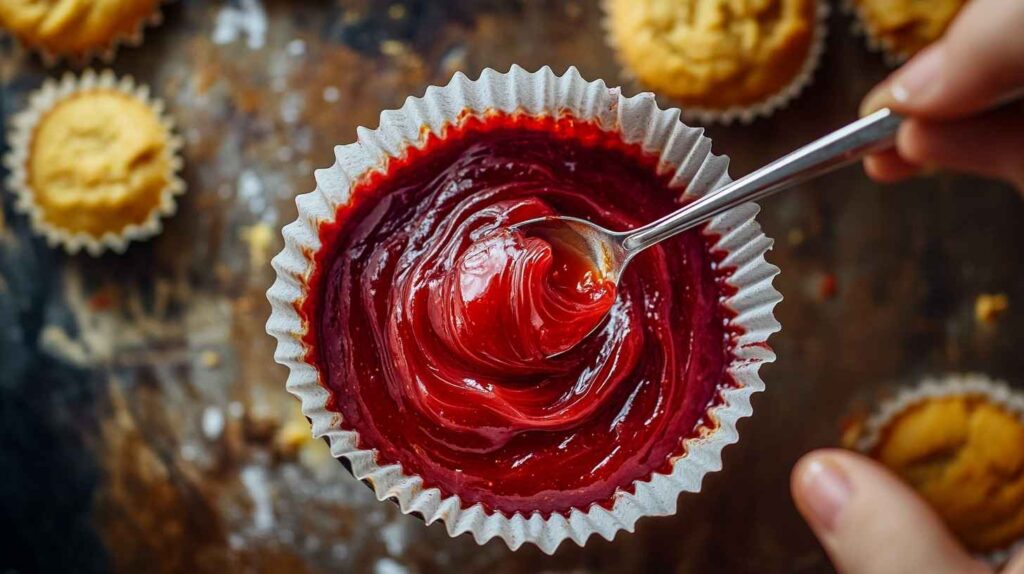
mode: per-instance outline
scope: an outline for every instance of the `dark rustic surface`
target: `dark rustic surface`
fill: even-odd
[[[428,527],[379,501],[329,457],[325,444],[302,440],[308,429],[283,387],[286,371],[271,360],[274,346],[262,327],[269,312],[264,293],[273,278],[268,259],[280,248],[279,227],[295,217],[293,196],[313,188],[312,169],[332,163],[332,145],[352,141],[357,125],[375,126],[377,114],[461,70],[474,77],[484,67],[578,66],[584,76],[619,83],[617,69],[602,39],[598,2],[400,0],[396,2],[180,1],[167,6],[165,25],[148,31],[144,47],[122,50],[111,67],[148,83],[166,101],[185,139],[187,193],[162,235],[121,255],[66,257],[32,236],[5,191],[0,237],[0,571],[282,571],[405,572],[660,571],[829,571],[828,562],[791,505],[787,472],[802,452],[837,442],[843,417],[922,375],[964,370],[983,371],[1024,389],[1024,356],[1015,345],[1023,330],[1024,284],[1016,267],[1024,240],[1024,201],[1002,184],[944,175],[889,187],[874,185],[855,168],[767,201],[760,219],[777,246],[769,259],[783,270],[776,284],[786,298],[776,311],[784,330],[772,340],[780,360],[763,371],[769,392],[754,398],[755,417],[740,424],[741,443],[726,450],[724,471],[709,477],[701,494],[683,496],[677,516],[642,520],[635,534],[621,533],[613,543],[593,538],[584,550],[567,543],[551,558],[530,547],[512,554],[497,540],[479,549],[468,536],[450,540],[440,525]],[[849,19],[834,13],[826,58],[812,88],[788,109],[750,127],[709,128],[717,152],[732,156],[734,177],[854,117],[858,100],[886,70],[848,31]],[[0,50],[0,119],[7,120],[52,71],[5,39]],[[973,307],[979,293],[1009,294],[1012,310],[992,326],[975,322]],[[821,289],[834,277],[836,295]]]

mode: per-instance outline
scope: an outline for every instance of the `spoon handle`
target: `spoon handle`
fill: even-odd
[[[903,117],[885,108],[848,125],[786,155],[742,178],[704,196],[674,212],[656,221],[632,231],[621,242],[627,252],[636,252],[698,225],[714,216],[746,202],[756,201],[776,192],[851,163],[870,153],[890,147]]]

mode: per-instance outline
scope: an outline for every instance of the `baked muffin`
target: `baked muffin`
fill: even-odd
[[[1024,420],[1016,413],[982,395],[952,395],[929,398],[911,405],[891,418],[881,429],[878,442],[868,453],[894,471],[918,491],[943,518],[954,533],[973,551],[982,552],[1004,549],[1024,537]]]
[[[816,57],[815,42],[819,7],[814,0],[608,0],[606,5],[608,33],[622,63],[641,83],[686,105],[715,110],[752,106],[779,94],[796,81]]]
[[[941,36],[967,0],[853,0],[853,4],[870,38],[878,42],[885,51],[900,60],[908,58]]]
[[[61,56],[80,59],[111,49],[117,40],[136,35],[146,21],[157,13],[161,0],[4,0],[0,5],[0,24],[27,46],[50,56]]]
[[[159,232],[159,216],[174,211],[173,196],[184,189],[175,172],[181,165],[176,153],[180,144],[159,108],[146,98],[144,89],[136,90],[128,80],[116,83],[112,74],[107,73],[98,80],[94,74],[88,72],[76,86],[68,76],[60,87],[50,81],[34,96],[31,107],[15,120],[9,165],[12,169],[12,188],[19,196],[18,206],[32,217],[34,226],[54,243],[62,243],[73,252],[84,246],[96,254],[104,245],[121,250],[128,239],[141,239]]]

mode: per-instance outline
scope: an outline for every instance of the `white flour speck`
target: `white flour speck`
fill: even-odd
[[[216,407],[208,406],[203,412],[201,424],[203,433],[206,438],[210,440],[216,440],[221,434],[225,425],[224,417],[220,409]]]
[[[237,184],[237,196],[247,203],[252,213],[256,214],[260,214],[266,210],[267,206],[267,201],[263,194],[264,191],[262,182],[257,174],[250,170],[245,170],[240,173]]]
[[[379,529],[379,533],[388,553],[394,556],[401,555],[406,546],[406,532],[403,523],[399,521],[394,521]]]
[[[288,43],[287,48],[288,53],[292,56],[297,57],[304,55],[306,51],[306,44],[304,40],[300,39],[294,39]]]
[[[338,102],[340,98],[340,91],[337,87],[333,86],[329,86],[324,89],[323,94],[323,98],[325,102],[332,103]]]
[[[274,527],[273,505],[266,475],[266,469],[259,466],[251,465],[245,467],[240,474],[240,478],[253,502],[254,507],[253,514],[253,525],[255,530],[259,532],[268,532]]]
[[[374,570],[375,574],[407,574],[408,570],[403,566],[394,560],[387,558],[382,558],[375,563]]]
[[[184,444],[180,449],[180,455],[182,459],[189,462],[193,462],[199,458],[200,454],[200,450],[193,444]]]
[[[293,124],[297,123],[302,113],[303,101],[301,94],[295,93],[287,93],[282,99],[280,107],[280,111],[282,119],[286,124]]]
[[[262,48],[266,43],[267,23],[267,15],[259,0],[240,0],[237,4],[222,8],[217,15],[212,40],[217,44],[232,44],[244,35],[248,47],[254,50]]]

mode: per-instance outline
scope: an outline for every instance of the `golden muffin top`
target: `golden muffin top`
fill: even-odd
[[[610,0],[608,6],[609,32],[624,64],[644,85],[691,105],[714,109],[756,104],[779,92],[796,78],[810,55],[816,24],[816,5],[814,0]]]
[[[108,232],[118,233],[128,225],[144,223],[158,207],[172,175],[169,133],[154,110],[143,102],[129,95],[111,89],[96,89],[75,94],[58,103],[41,118],[33,134],[26,167],[28,185],[45,222],[71,232],[82,232],[97,238]]]
[[[106,48],[116,39],[131,35],[142,22],[157,10],[161,0],[1,0],[0,5],[0,24],[26,45],[56,55],[83,57]]]
[[[858,11],[871,35],[882,41],[889,50],[900,56],[909,57],[941,36],[967,0],[855,0]]]
[[[943,518],[960,539],[972,550],[981,552],[1002,549],[1024,538],[1024,420],[982,396],[953,396],[930,399],[910,407],[895,417],[882,432],[881,439],[871,454],[883,464],[893,470],[917,490]]]

